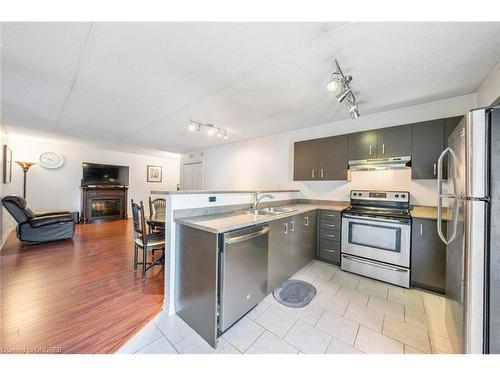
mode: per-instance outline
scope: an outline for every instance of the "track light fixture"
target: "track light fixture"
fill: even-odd
[[[331,92],[335,92],[340,86],[340,93],[336,95],[336,99],[341,103],[345,102],[347,108],[350,114],[352,119],[356,119],[360,116],[358,106],[354,95],[349,85],[352,80],[352,75],[344,75],[339,65],[337,60],[335,59],[336,70],[331,75],[326,85],[327,90]]]
[[[225,140],[229,139],[228,138],[228,132],[226,129],[220,128],[212,124],[204,123],[190,119],[189,122],[188,126],[188,130],[192,132],[197,131],[195,132],[200,132],[201,128],[206,129],[207,135],[211,136],[211,137],[215,135],[217,138],[221,138]]]

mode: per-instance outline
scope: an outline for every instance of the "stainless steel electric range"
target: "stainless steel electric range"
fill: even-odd
[[[411,217],[409,213],[410,192],[394,191],[361,191],[355,190],[350,193],[350,206],[342,212],[341,269],[408,288],[410,284],[410,254],[411,232]]]

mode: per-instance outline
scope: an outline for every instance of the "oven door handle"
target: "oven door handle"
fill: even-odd
[[[369,217],[353,215],[343,213],[343,217],[352,219],[368,221],[374,221],[392,223],[404,224],[409,225],[410,223],[410,219],[385,219],[374,217]]]
[[[402,268],[378,263],[379,262],[374,262],[362,259],[356,257],[352,257],[348,255],[344,254],[342,254],[343,257],[349,260],[355,261],[356,262],[365,264],[381,268],[399,272],[407,272],[407,269]]]

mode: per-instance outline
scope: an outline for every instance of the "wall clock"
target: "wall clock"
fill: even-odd
[[[49,151],[40,154],[39,159],[40,165],[41,165],[46,168],[50,169],[54,169],[58,168],[62,166],[64,162],[64,158],[63,157],[60,153]]]

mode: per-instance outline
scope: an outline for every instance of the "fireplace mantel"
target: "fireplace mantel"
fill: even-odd
[[[106,221],[127,219],[127,196],[128,186],[108,186],[90,185],[88,186],[81,186],[82,194],[82,210],[81,214],[83,223],[89,223]]]

